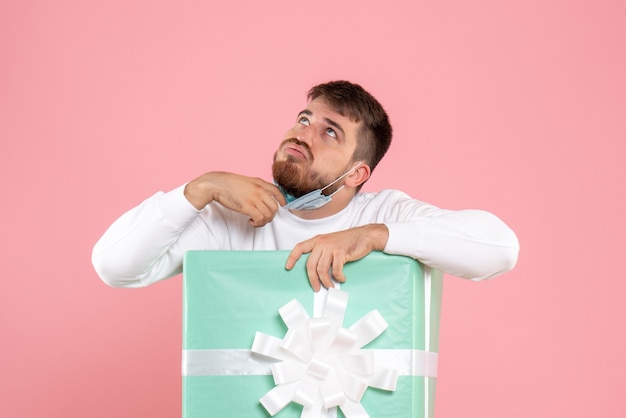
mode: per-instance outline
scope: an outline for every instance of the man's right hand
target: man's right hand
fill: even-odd
[[[200,210],[210,203],[215,201],[227,208],[250,217],[250,224],[255,227],[260,227],[271,221],[280,207],[286,204],[285,198],[276,186],[259,178],[253,178],[226,172],[208,172],[188,183],[185,188],[184,193],[186,198],[196,209]]]

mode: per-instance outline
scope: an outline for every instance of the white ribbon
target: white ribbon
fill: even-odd
[[[183,350],[182,365],[182,376],[195,376],[272,375],[272,365],[278,361],[264,356],[253,355],[250,349],[189,349]],[[421,350],[405,349],[364,349],[363,351],[373,353],[376,363],[382,367],[396,369],[399,376],[414,376],[437,377],[437,368],[438,354]]]
[[[272,417],[292,401],[303,406],[301,418],[317,418],[331,408],[339,406],[347,418],[369,417],[360,402],[368,386],[389,391],[395,391],[399,369],[391,367],[384,361],[379,361],[374,351],[360,349],[375,339],[389,326],[377,310],[371,311],[347,329],[342,327],[349,293],[331,287],[328,293],[323,315],[318,318],[310,318],[300,303],[295,299],[280,308],[279,312],[288,329],[283,340],[257,331],[252,348],[252,353],[278,360],[271,368],[276,386],[259,400]],[[425,353],[422,364],[424,375],[436,374],[436,353]],[[409,363],[413,364],[419,350],[406,350],[410,352]]]

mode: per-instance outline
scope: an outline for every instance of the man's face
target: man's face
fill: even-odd
[[[351,168],[354,163],[351,158],[357,145],[357,134],[359,130],[360,124],[339,113],[329,106],[323,98],[317,98],[309,103],[306,108],[298,114],[295,125],[285,134],[285,138],[279,147],[274,157],[273,172],[274,180],[290,194],[299,197],[313,190],[324,187]],[[340,187],[342,183],[340,182],[324,192],[328,194]]]

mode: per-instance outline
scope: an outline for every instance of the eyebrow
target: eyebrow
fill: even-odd
[[[345,136],[345,134],[344,130],[339,123],[338,123],[331,119],[327,118],[323,118],[326,123],[331,126],[335,128],[341,132],[341,134]],[[297,115],[299,116],[303,114],[307,115],[308,116],[313,116],[313,112],[308,109],[304,109]]]

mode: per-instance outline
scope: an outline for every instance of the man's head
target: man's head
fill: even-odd
[[[346,81],[332,81],[327,83],[317,85],[311,88],[308,93],[309,102],[321,97],[339,113],[360,124],[357,147],[353,156],[353,161],[365,160],[372,172],[388,150],[392,137],[392,128],[387,114],[380,103],[369,93],[359,85]]]
[[[294,127],[287,132],[274,158],[273,172],[275,181],[290,194],[299,197],[314,189],[322,188],[358,164],[359,168],[355,169],[349,177],[325,190],[325,194],[331,193],[343,185],[350,183],[357,191],[369,177],[373,169],[385,154],[390,145],[392,130],[386,113],[380,104],[360,86],[346,81],[335,81],[315,86],[309,91],[307,107],[298,114]]]

